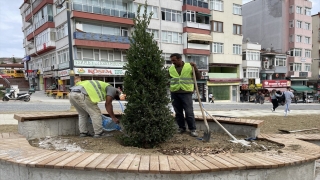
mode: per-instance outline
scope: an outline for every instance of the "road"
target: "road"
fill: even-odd
[[[66,99],[65,101],[57,100],[57,102],[53,101],[54,102],[32,102],[14,101],[4,102],[0,101],[0,113],[4,114],[5,113],[30,112],[35,111],[37,112],[42,111],[65,111],[70,109],[70,104]],[[205,108],[210,111],[214,111],[217,110],[221,111],[240,110],[246,111],[255,110],[265,110],[270,109],[272,105],[270,103],[266,103],[262,105],[258,104],[250,103],[222,103],[217,102],[215,103],[203,103]],[[299,104],[292,104],[290,110],[320,110],[320,104],[316,104],[312,103],[308,104]],[[115,110],[122,110],[118,102],[114,102],[113,105]],[[197,102],[194,102],[194,110],[199,112],[199,106]],[[104,110],[104,104],[99,102],[99,107]],[[278,109],[280,110],[284,108],[282,105]]]

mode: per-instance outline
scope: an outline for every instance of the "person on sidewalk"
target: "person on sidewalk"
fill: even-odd
[[[209,97],[209,103],[213,102],[212,101],[213,94],[211,92],[208,97]]]
[[[197,79],[201,79],[201,75],[197,68],[196,64],[192,62],[188,63],[183,62],[180,54],[175,53],[170,56],[173,65],[169,68],[170,82],[170,88],[172,103],[175,113],[175,118],[179,128],[178,132],[183,134],[186,130],[185,121],[186,121],[188,125],[188,129],[190,130],[191,136],[196,137],[199,135],[196,131],[195,119],[193,109],[193,104],[192,95],[194,90],[193,73],[192,67],[195,69],[196,77]],[[185,111],[185,117],[183,112],[183,111]]]
[[[215,98],[216,97],[212,96],[212,103],[214,103]]]
[[[113,99],[120,100],[120,96],[121,92],[108,83],[102,81],[94,80],[87,80],[76,83],[76,86],[71,87],[70,98],[70,102],[75,108],[79,114],[79,123],[80,137],[84,137],[91,136],[88,131],[87,127],[88,119],[88,115],[92,120],[93,127],[95,135],[92,137],[97,138],[102,137],[106,135],[103,130],[102,123],[101,109],[98,106],[98,102],[105,101],[105,107],[109,115],[115,123],[119,123],[119,121],[114,115],[112,103]]]
[[[276,89],[273,89],[270,94],[271,101],[273,105],[273,107],[271,109],[272,112],[276,111],[275,110],[279,105],[279,103],[278,98],[282,96],[284,94],[280,93],[282,94],[277,94]]]
[[[290,114],[290,109],[289,109],[291,102],[294,97],[293,93],[290,91],[290,87],[287,87],[287,91],[284,92],[285,98],[285,109],[284,113],[286,117],[289,112]]]

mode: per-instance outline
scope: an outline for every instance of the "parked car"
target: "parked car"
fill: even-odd
[[[306,102],[309,103],[313,103],[314,101],[314,100],[313,96],[307,96]]]

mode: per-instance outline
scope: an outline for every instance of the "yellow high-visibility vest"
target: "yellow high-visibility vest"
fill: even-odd
[[[192,75],[192,66],[189,64],[191,63],[184,63],[184,65],[182,69],[180,76],[173,64],[169,69],[169,72],[171,77],[170,84],[170,91],[173,92],[177,91],[181,89],[181,90],[193,92],[194,90],[194,83]]]
[[[76,85],[80,85],[84,87],[84,88],[88,94],[90,98],[93,103],[96,103],[107,100],[106,99],[106,87],[110,85],[109,83],[106,83],[102,81],[94,80],[88,80],[84,81],[81,81],[76,84]]]

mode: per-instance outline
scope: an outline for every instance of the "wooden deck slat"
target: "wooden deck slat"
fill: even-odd
[[[198,167],[193,164],[182,156],[178,155],[180,156],[176,156],[190,169],[191,173],[200,173],[201,171]]]
[[[127,155],[123,154],[119,154],[106,168],[106,171],[116,171],[122,162],[123,162]]]
[[[150,164],[150,157],[148,156],[141,156],[141,158],[139,168],[139,172],[143,173],[148,172],[149,172]]]
[[[102,154],[100,153],[90,153],[90,156],[89,156],[81,162],[73,167],[75,168],[73,169],[84,170],[87,165],[88,165],[93,161],[99,156]]]
[[[220,171],[224,170],[228,170],[229,168],[225,165],[213,158],[209,156],[203,156],[202,158],[206,159],[207,161],[214,165],[218,167]]]
[[[229,157],[231,156],[227,156],[223,154],[217,154],[216,156],[234,165],[238,167],[237,169],[246,169],[247,167],[246,165],[234,160],[231,158]]]
[[[140,155],[136,155],[134,159],[131,163],[128,169],[128,172],[132,172],[137,173],[139,172],[139,168],[141,157]]]
[[[119,155],[117,154],[111,154],[102,161],[101,162],[101,163],[97,165],[95,169],[98,170],[102,171],[106,171],[106,167],[107,168],[109,164],[111,164],[114,159]]]
[[[135,156],[134,154],[131,154],[127,155],[127,156],[120,165],[117,170],[120,171],[127,171],[127,170],[132,162],[134,160]]]
[[[54,165],[54,169],[60,169],[64,168],[65,165],[71,162],[80,156],[84,154],[85,153],[79,152],[77,153],[76,153],[62,161]]]
[[[238,153],[234,155],[237,157],[242,157],[243,160],[244,158],[244,160],[249,162],[252,163],[256,164],[258,167],[259,168],[272,168],[272,166],[273,164],[266,162],[260,160],[256,158],[251,155],[247,154],[249,153],[245,154]]]
[[[277,164],[278,167],[282,167],[286,165],[285,164],[283,161],[276,160],[278,159],[273,158],[270,156],[265,155],[261,154],[255,153],[255,156],[263,160]]]
[[[160,173],[160,166],[159,157],[155,155],[151,155],[150,158],[150,173],[151,173],[155,174]]]
[[[161,155],[159,156],[160,168],[160,173],[170,173],[170,169],[168,160],[167,156]]]
[[[34,162],[38,162],[42,159],[44,159],[51,155],[52,154],[56,153],[54,152],[56,151],[47,151],[47,152],[37,155],[39,156],[34,156],[32,157],[34,158],[30,159],[23,161],[22,161],[18,164],[22,163],[20,164],[23,164],[23,166],[27,166],[30,165],[28,166],[33,165],[29,163]]]
[[[191,170],[182,162],[184,161],[182,161],[176,156],[172,156],[175,161],[179,167],[181,172],[183,173],[181,174],[190,174],[191,172]]]
[[[244,160],[235,156],[232,154],[229,156],[227,157],[242,164],[245,166],[246,166],[247,169],[256,168],[256,165],[252,164],[251,163]]]
[[[73,160],[63,166],[64,169],[74,169],[76,165],[80,163],[90,156],[92,153],[84,152],[86,153],[81,154],[80,156]]]
[[[233,155],[233,156],[249,163],[253,165],[254,166],[256,166],[253,168],[257,169],[266,168],[266,166],[262,163],[256,161],[246,157],[247,156],[241,156],[241,153],[236,153],[234,154]]]
[[[186,159],[201,170],[201,172],[210,172],[211,170],[211,169],[203,164],[193,157],[188,155],[184,155],[186,156],[181,156]]]
[[[86,170],[94,170],[96,167],[97,166],[105,159],[110,155],[108,154],[102,154],[97,157],[91,162],[86,166],[83,168]]]
[[[65,151],[61,151],[63,152],[58,152],[43,160],[35,164],[35,167],[39,167],[40,168],[45,166],[45,164],[46,164],[57,159],[58,158],[68,153]]]
[[[211,172],[215,171],[219,171],[221,169],[205,159],[195,155],[191,155],[192,157],[196,159],[196,160],[200,162],[204,165],[209,168]]]
[[[181,171],[178,165],[173,157],[174,156],[168,156],[168,160],[170,168],[170,173],[175,174],[180,174],[181,172]]]
[[[228,170],[232,170],[239,169],[239,167],[231,163],[230,162],[223,159],[216,155],[207,155],[214,159],[218,161],[228,167]]]
[[[51,161],[46,164],[44,164],[44,167],[49,168],[54,168],[54,165],[62,161],[71,156],[75,154],[74,152],[69,152],[65,154],[59,157],[58,157],[52,161]]]
[[[252,159],[256,159],[255,160],[260,162],[266,165],[271,166],[270,168],[276,168],[280,166],[276,163],[272,162],[272,160],[270,161],[267,160],[267,158],[262,158],[255,155],[257,154],[253,153],[249,153],[247,154],[246,155],[246,156]]]
[[[37,164],[43,161],[52,157],[56,157],[57,153],[58,154],[60,153],[57,151],[52,151],[52,153],[39,159],[35,160],[32,161],[27,164],[28,167],[36,167]]]

